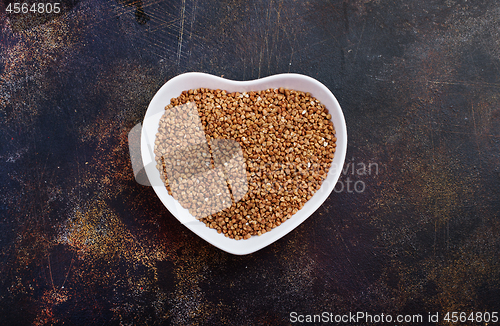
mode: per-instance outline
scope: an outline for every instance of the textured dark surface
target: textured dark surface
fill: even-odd
[[[142,325],[167,324],[290,325],[289,313],[316,314],[324,311],[340,314],[362,311],[378,314],[423,314],[453,311],[495,311],[500,309],[500,7],[496,1],[229,1],[79,0],[62,2],[62,12],[56,16],[0,13],[0,325]],[[319,210],[293,232],[267,248],[247,256],[233,256],[216,249],[190,232],[166,211],[151,188],[135,183],[128,151],[127,133],[142,119],[150,99],[161,85],[177,74],[189,71],[201,71],[242,81],[284,72],[295,72],[313,76],[332,90],[344,110],[349,138],[346,166],[339,185]],[[373,168],[365,173],[358,168],[371,163]]]

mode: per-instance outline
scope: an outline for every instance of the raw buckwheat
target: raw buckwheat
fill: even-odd
[[[223,90],[200,88],[184,91],[176,98],[172,98],[161,119],[155,142],[155,156],[158,169],[168,191],[183,207],[207,226],[233,239],[248,239],[253,235],[261,235],[280,225],[302,208],[320,187],[330,168],[336,148],[335,130],[328,109],[308,93],[283,88],[258,91],[229,93]]]

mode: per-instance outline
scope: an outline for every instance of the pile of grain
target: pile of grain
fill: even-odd
[[[320,188],[329,171],[336,147],[335,132],[328,109],[308,93],[283,88],[244,93],[231,92],[201,88],[183,92],[179,97],[171,99],[161,120],[155,143],[155,152],[157,167],[169,193],[194,215],[209,227],[233,239],[247,239],[254,235],[261,235],[284,222],[299,210]]]

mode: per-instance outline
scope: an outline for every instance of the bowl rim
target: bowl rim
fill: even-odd
[[[294,73],[282,73],[258,79],[243,81],[232,80],[201,72],[188,72],[176,76],[166,82],[156,93],[150,102],[144,117],[141,132],[141,154],[146,174],[157,196],[170,213],[189,229],[206,241],[218,248],[231,254],[242,255],[253,253],[273,243],[292,231],[302,223],[317,210],[332,193],[343,168],[347,150],[347,130],[344,116],[341,107],[334,95],[325,85],[313,78],[305,75]],[[329,110],[336,134],[336,152],[326,179],[322,183],[321,187],[305,205],[295,214],[279,226],[260,236],[254,236],[246,240],[234,240],[217,233],[216,229],[210,229],[203,223],[197,220],[169,195],[156,168],[153,151],[159,121],[164,111],[164,107],[169,104],[172,97],[177,97],[185,90],[203,88],[225,90],[229,92],[247,92],[281,87],[308,92],[322,103]]]

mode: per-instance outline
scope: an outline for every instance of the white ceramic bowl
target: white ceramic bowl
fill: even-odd
[[[318,209],[331,193],[334,188],[339,177],[344,163],[347,147],[347,134],[345,120],[339,103],[327,87],[313,78],[298,74],[281,74],[250,81],[234,81],[203,73],[191,72],[176,76],[163,85],[151,100],[143,122],[141,138],[141,154],[146,174],[157,195],[168,210],[182,223],[197,235],[213,245],[231,254],[244,255],[257,251],[276,241],[287,234],[299,225]],[[220,89],[230,92],[245,92],[262,90],[281,87],[308,92],[326,106],[329,111],[337,136],[337,143],[336,152],[330,170],[319,191],[293,216],[279,226],[260,236],[253,236],[247,240],[236,240],[228,238],[212,229],[208,228],[205,224],[197,220],[172,197],[168,193],[157,170],[153,152],[155,139],[160,119],[164,112],[164,107],[170,103],[170,99],[178,96],[185,90],[201,88]]]

